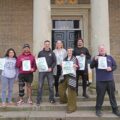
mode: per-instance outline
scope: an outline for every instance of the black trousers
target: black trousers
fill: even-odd
[[[57,65],[57,73],[58,74],[54,75],[55,81],[55,90],[57,94],[58,92],[59,80],[60,74],[61,76],[61,71],[62,69],[60,65]]]
[[[102,105],[104,100],[105,93],[107,92],[109,97],[110,103],[113,111],[117,110],[118,109],[116,100],[115,95],[115,85],[114,80],[110,81],[97,81],[96,84],[96,91],[97,95],[96,102],[96,110],[101,110]]]
[[[79,70],[77,70],[76,75],[77,75],[76,80],[76,92],[78,95],[78,82],[80,75],[82,78],[82,84],[83,90],[83,94],[86,94],[87,83],[88,79],[88,74],[87,70],[83,71]]]

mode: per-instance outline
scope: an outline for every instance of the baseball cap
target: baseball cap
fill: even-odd
[[[30,48],[30,45],[28,44],[24,44],[23,48],[27,48],[26,47]]]

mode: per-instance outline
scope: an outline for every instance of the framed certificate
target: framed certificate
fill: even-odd
[[[99,56],[98,61],[98,69],[107,69],[107,58],[105,57]]]
[[[4,70],[5,60],[5,58],[0,58],[0,70]]]
[[[46,60],[46,58],[45,57],[41,57],[37,59],[36,60],[36,64],[39,71],[40,72],[47,72],[48,70],[48,66]]]
[[[31,69],[31,67],[30,60],[23,60],[22,63],[22,67],[23,71],[30,71]]]
[[[78,60],[79,65],[80,69],[78,70],[85,70],[85,64],[86,56],[76,56],[76,57]]]
[[[73,66],[73,61],[63,61],[62,64],[63,75],[69,74],[72,73],[70,74],[75,74],[75,70]]]

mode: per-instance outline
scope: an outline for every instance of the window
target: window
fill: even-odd
[[[53,20],[53,24],[51,25],[53,25],[53,29],[66,30],[75,29],[79,29],[80,27],[79,22],[81,21],[77,20]]]

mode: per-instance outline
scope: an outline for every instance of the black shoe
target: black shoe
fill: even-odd
[[[117,111],[113,111],[113,112],[115,115],[120,117],[120,113],[119,110],[115,110]]]
[[[59,97],[59,93],[57,92],[56,91],[55,97]]]
[[[96,116],[101,117],[102,116],[102,112],[100,110],[96,110]]]
[[[40,104],[41,102],[37,100],[36,105],[36,106],[40,106]]]
[[[66,104],[68,102],[61,102],[60,100],[60,104]]]
[[[75,110],[67,110],[68,115],[69,114],[75,112]]]
[[[90,97],[85,93],[84,95],[83,93],[83,97],[88,98]]]
[[[54,100],[49,100],[51,101],[49,102],[53,104],[57,102],[53,99]]]

